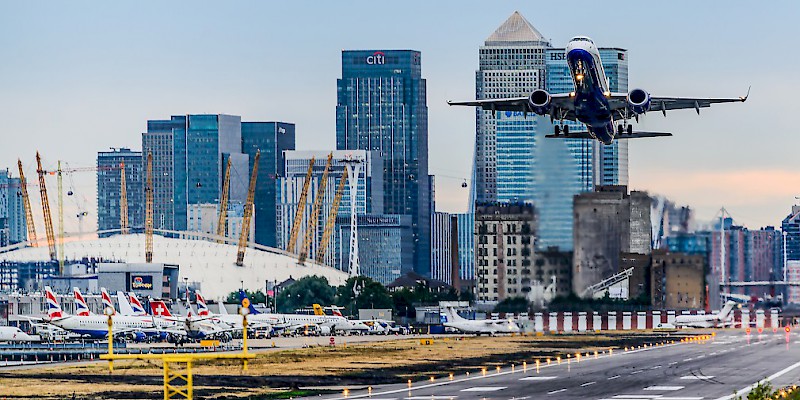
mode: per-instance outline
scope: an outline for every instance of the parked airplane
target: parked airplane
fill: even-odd
[[[733,324],[731,312],[737,303],[729,299],[725,304],[723,308],[717,313],[705,315],[685,315],[675,316],[674,325],[679,328],[688,327],[699,328],[723,327]]]
[[[220,302],[220,310],[225,312],[216,315],[211,312],[205,300],[200,292],[195,292],[196,297],[197,315],[201,317],[212,317],[213,321],[225,324],[240,331],[243,329],[243,317],[239,314],[229,314],[224,309],[224,305]],[[247,315],[249,329],[269,329],[278,322],[277,318],[270,314],[259,314],[255,315]]]
[[[440,316],[445,327],[453,328],[465,333],[470,333],[479,335],[484,334],[494,335],[498,333],[519,333],[522,329],[512,320],[469,320],[460,316],[453,307],[447,307],[441,312]]]
[[[342,316],[317,315],[295,314],[274,314],[270,313],[266,314],[276,322],[272,326],[277,329],[295,330],[307,326],[313,325],[318,327],[321,335],[329,335],[336,331],[345,332],[352,332],[356,327],[348,320]],[[244,300],[247,299],[247,304],[250,313],[248,317],[248,320],[254,316],[265,314],[257,310],[249,300],[245,292],[240,290],[240,300],[241,304],[245,304]],[[322,306],[315,305],[317,308]]]
[[[42,321],[58,327],[90,338],[101,339],[108,338],[108,317],[104,315],[93,315],[85,316],[69,315],[64,312],[51,289],[48,285],[45,289],[45,295],[48,305],[48,317]],[[117,315],[112,315],[112,320],[115,337],[124,337],[128,339],[139,341],[146,339],[147,333],[157,329],[152,322],[145,318]]]
[[[76,313],[77,316],[88,316],[93,314],[89,309],[88,305],[85,300],[80,291],[77,287],[73,287],[74,297],[74,301]]]
[[[21,330],[17,327],[7,326],[0,326],[0,342],[27,342],[40,341],[37,337],[29,335]]]
[[[716,103],[745,102],[749,94],[736,98],[697,98],[652,96],[643,89],[634,89],[627,93],[612,93],[603,67],[598,49],[590,38],[583,36],[574,37],[567,45],[565,56],[573,81],[574,91],[568,93],[552,94],[543,89],[534,90],[529,96],[494,99],[486,99],[471,101],[449,101],[449,105],[478,106],[485,110],[497,111],[520,112],[526,116],[530,112],[540,115],[549,115],[551,120],[560,122],[554,128],[554,134],[546,137],[565,138],[596,139],[607,145],[611,144],[615,138],[623,139],[645,137],[672,136],[670,133],[644,132],[634,132],[629,120],[633,117],[638,122],[639,116],[651,111],[660,111],[665,117],[667,110],[694,108],[699,115],[701,109]],[[570,132],[564,120],[581,122],[587,127],[587,132]]]

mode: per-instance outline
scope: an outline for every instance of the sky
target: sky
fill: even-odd
[[[800,1],[773,1],[767,6],[751,1],[600,2],[576,0],[568,3],[535,1],[238,1],[234,2],[184,1],[0,1],[0,168],[16,169],[17,157],[23,160],[29,180],[35,176],[35,151],[41,151],[46,169],[52,169],[60,158],[72,167],[95,166],[97,152],[116,146],[140,150],[147,120],[191,113],[223,113],[241,115],[244,121],[285,121],[297,124],[297,149],[335,149],[336,79],[341,76],[341,49],[412,49],[422,51],[423,77],[427,79],[429,116],[429,169],[437,178],[437,210],[457,212],[466,210],[468,190],[460,187],[471,168],[475,131],[474,110],[447,106],[446,100],[473,99],[479,45],[516,10],[556,46],[564,46],[572,36],[588,35],[600,46],[628,48],[629,88],[641,87],[653,95],[728,97],[742,96],[752,86],[751,97],[746,103],[718,105],[697,114],[692,110],[646,115],[639,126],[640,130],[674,132],[673,138],[631,140],[629,157],[630,188],[663,195],[695,209],[697,220],[711,219],[723,205],[738,223],[753,228],[779,224],[800,195],[800,176],[796,155],[800,139],[796,121],[800,54],[793,46],[800,33],[796,19],[800,12]],[[95,230],[96,181],[92,173],[74,173],[65,178],[65,189],[75,193],[65,201],[67,231],[79,230],[75,210],[90,211],[82,230]],[[32,200],[37,211],[39,202],[33,190]]]

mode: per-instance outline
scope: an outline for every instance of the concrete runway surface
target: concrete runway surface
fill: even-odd
[[[761,379],[769,379],[775,387],[800,383],[800,334],[780,332],[746,335],[743,331],[721,331],[709,340],[652,347],[628,351],[617,350],[610,354],[583,356],[578,363],[573,357],[569,362],[541,364],[538,373],[532,359],[525,367],[519,365],[487,370],[485,375],[478,369],[469,375],[441,376],[432,381],[421,381],[408,384],[378,386],[370,388],[353,388],[346,392],[314,398],[327,399],[397,400],[532,399],[698,400],[709,399],[733,399],[735,390],[741,395]]]

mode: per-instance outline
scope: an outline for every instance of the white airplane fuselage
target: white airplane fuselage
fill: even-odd
[[[0,326],[0,342],[27,342],[38,341],[37,337],[32,336],[27,334],[16,327],[8,326]]]

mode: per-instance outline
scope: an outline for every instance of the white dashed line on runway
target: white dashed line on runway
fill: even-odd
[[[583,384],[582,384],[579,386],[584,387],[592,385],[596,383],[596,381],[591,381],[593,382],[587,382]]]
[[[558,377],[556,376],[532,376],[528,377],[521,378],[518,380],[525,381],[531,381],[548,380],[555,379]]]
[[[549,394],[547,395],[554,394],[566,391],[568,389],[564,388],[563,389],[551,391],[547,393]]]
[[[683,380],[709,380],[714,378],[714,376],[696,375],[687,375],[689,376],[684,376],[679,379]]]
[[[650,386],[645,388],[642,390],[649,391],[674,391],[679,390],[684,388],[684,386]]]
[[[497,391],[501,390],[506,389],[506,387],[496,386],[487,386],[483,387],[475,387],[461,390],[461,392],[486,392]]]
[[[621,377],[619,376],[621,375],[617,375],[607,378],[609,380],[613,380]]]

